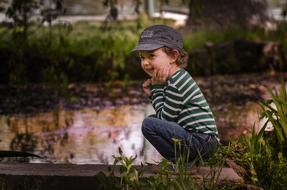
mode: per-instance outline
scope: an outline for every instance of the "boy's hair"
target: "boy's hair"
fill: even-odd
[[[182,68],[186,68],[188,64],[188,54],[187,52],[183,50],[184,51],[180,52],[178,50],[179,56],[176,61],[176,64]],[[170,56],[174,54],[174,50],[176,50],[168,47],[162,47],[162,49],[166,54]]]

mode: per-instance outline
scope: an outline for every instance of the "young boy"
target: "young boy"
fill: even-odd
[[[170,161],[175,162],[176,158],[175,151],[178,155],[186,152],[188,156],[187,161],[190,162],[194,160],[199,156],[204,159],[209,158],[219,145],[218,140],[218,133],[213,115],[210,108],[198,86],[186,70],[182,68],[187,61],[187,54],[183,48],[183,43],[181,35],[174,29],[165,25],[155,25],[145,29],[141,34],[138,44],[132,51],[136,51],[140,58],[142,68],[151,77],[143,83],[143,90],[150,98],[153,106],[156,112],[156,116],[152,116],[145,118],[142,124],[142,132],[145,137],[157,150],[163,157]]]

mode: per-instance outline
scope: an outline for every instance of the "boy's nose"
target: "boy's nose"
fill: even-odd
[[[146,59],[142,59],[142,65],[144,66],[148,66],[149,64],[148,60]]]

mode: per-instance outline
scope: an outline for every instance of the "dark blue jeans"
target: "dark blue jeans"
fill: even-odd
[[[210,158],[217,148],[218,148],[219,144],[217,140],[214,136],[206,134],[187,131],[176,123],[163,120],[162,120],[152,116],[145,118],[142,124],[142,132],[144,136],[157,150],[163,157],[170,161],[175,162],[179,155],[187,155],[186,159],[187,162],[191,162],[198,158],[206,159]],[[181,141],[179,143],[175,141]]]

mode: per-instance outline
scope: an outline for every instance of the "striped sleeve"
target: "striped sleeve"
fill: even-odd
[[[176,121],[177,118],[182,109],[182,96],[178,91],[178,90],[174,85],[170,84],[164,89],[159,89],[158,86],[152,86],[152,91],[153,95],[152,96],[152,104],[156,112],[157,117],[168,121]]]

